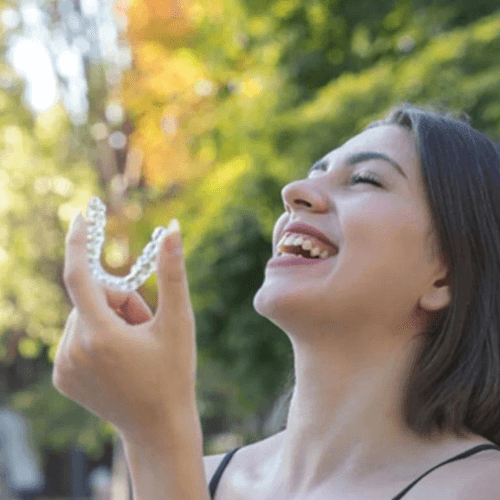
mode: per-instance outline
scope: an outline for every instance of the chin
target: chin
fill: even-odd
[[[274,309],[273,302],[274,302],[265,289],[265,285],[262,285],[255,294],[253,298],[253,306],[256,312],[260,315],[265,317],[269,317],[269,313]]]
[[[308,310],[307,302],[301,294],[291,292],[285,293],[281,287],[278,291],[275,286],[269,286],[264,283],[256,293],[253,299],[253,306],[258,314],[268,319],[281,328],[284,327],[283,320],[289,319],[296,315],[304,307]]]
[[[253,301],[253,306],[257,313],[267,318],[271,319],[277,309],[281,309],[283,300],[283,295],[277,293],[264,283],[258,290],[254,296]]]

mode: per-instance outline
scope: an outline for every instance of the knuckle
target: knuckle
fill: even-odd
[[[78,312],[76,308],[74,307],[69,314],[65,324],[64,331],[64,335],[66,335],[73,331],[75,331],[75,329],[79,320],[78,316]]]
[[[52,373],[52,383],[55,388],[60,392],[64,392],[63,386],[64,381],[64,377],[61,370],[60,364],[54,364],[53,370]]]
[[[75,328],[80,325],[79,324],[81,320],[78,309],[74,306],[68,317],[67,324],[72,325],[74,329]]]
[[[87,376],[101,371],[110,356],[110,350],[109,343],[104,339],[102,335],[91,335],[86,331],[77,335],[73,335],[68,338],[68,342],[61,344],[54,359],[52,374],[52,384],[58,391],[68,397],[72,397],[78,389],[78,387]]]
[[[64,270],[63,276],[63,280],[66,286],[71,288],[81,282],[83,276],[83,272],[77,268],[70,268],[66,266]]]
[[[68,367],[74,370],[79,368],[83,365],[85,360],[83,355],[83,350],[79,341],[77,345],[75,342],[71,345],[70,345],[66,354],[67,361]]]
[[[71,231],[67,233],[66,238],[66,246],[70,246],[81,245],[83,244],[86,237],[81,231]]]
[[[57,390],[63,394],[68,395],[70,392],[70,387],[68,387],[68,383],[71,378],[71,373],[68,368],[68,363],[64,360],[63,356],[59,356],[54,360],[54,364],[52,374],[52,384]]]
[[[93,336],[83,343],[81,350],[81,355],[84,355],[87,362],[87,364],[94,363],[102,359],[107,350],[106,342],[101,338],[95,337]]]
[[[170,282],[179,283],[183,281],[184,275],[183,270],[179,267],[181,266],[173,266],[167,270],[166,274],[168,282]]]
[[[69,395],[72,391],[71,387],[74,385],[75,381],[80,380],[83,375],[88,372],[92,372],[96,367],[100,358],[95,343],[80,342],[76,343],[74,342],[66,348],[64,352],[59,352],[54,361],[52,375],[52,382],[55,388],[64,394]]]
[[[69,351],[69,358],[71,365],[78,369],[89,370],[103,364],[104,359],[109,355],[110,347],[104,335],[93,332],[95,333],[85,335],[85,337],[79,339],[78,344],[72,346]]]

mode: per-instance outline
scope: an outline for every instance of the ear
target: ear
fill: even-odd
[[[422,295],[419,301],[420,308],[430,311],[437,311],[443,309],[448,306],[451,300],[451,287],[448,270],[445,266],[442,266],[440,273],[433,283],[429,286],[427,291]]]

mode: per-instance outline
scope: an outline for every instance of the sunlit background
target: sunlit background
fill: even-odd
[[[51,383],[52,362],[71,307],[62,278],[65,236],[71,218],[95,194],[106,202],[108,213],[107,235],[102,262],[108,273],[125,276],[156,228],[176,216],[181,223],[193,304],[196,315],[198,351],[198,403],[205,439],[205,454],[220,453],[278,432],[284,420],[292,359],[289,339],[252,309],[252,298],[260,285],[270,253],[273,224],[282,211],[280,187],[304,174],[313,162],[402,101],[443,105],[469,113],[473,125],[498,141],[500,132],[500,11],[496,0],[459,1],[441,0],[307,0],[62,0],[30,1],[0,0],[0,149],[0,395],[0,499],[23,499],[29,491],[39,499],[130,499],[127,470],[114,428],[56,392]],[[152,308],[156,308],[156,279],[153,275],[140,290]]]
[[[121,70],[130,67],[132,54],[128,44],[119,43],[118,37],[126,28],[126,16],[119,17],[114,12],[114,1],[83,0],[79,2],[69,0],[52,5],[57,9],[58,22],[54,18],[55,12],[46,10],[36,2],[21,3],[18,8],[7,8],[3,10],[1,20],[6,30],[17,31],[9,37],[6,49],[7,60],[17,73],[25,79],[26,87],[24,95],[27,105],[37,113],[42,113],[52,108],[61,98],[74,124],[81,125],[87,122],[89,109],[87,81],[85,71],[85,60],[93,62],[104,61],[111,66],[106,78],[110,84],[119,82]],[[123,111],[118,104],[108,110],[113,122],[120,121]],[[59,85],[59,80],[65,81],[64,87]]]

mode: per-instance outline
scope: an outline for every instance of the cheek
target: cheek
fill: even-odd
[[[418,263],[424,260],[425,254],[424,252],[427,232],[427,227],[425,215],[415,207],[398,207],[381,205],[377,207],[371,206],[370,212],[366,211],[355,213],[345,221],[346,259],[355,258],[358,265],[369,264],[392,274],[398,272],[398,268],[408,271],[410,266],[413,270]]]
[[[392,220],[392,229],[388,237],[395,254],[399,255],[409,265],[414,265],[418,267],[427,263],[426,246],[428,243],[428,231],[427,214],[421,209],[416,208],[398,212]]]
[[[276,222],[274,226],[273,233],[273,248],[278,241],[278,235],[282,234],[282,231],[285,226],[288,219],[288,215],[287,213],[283,213],[278,219]]]

